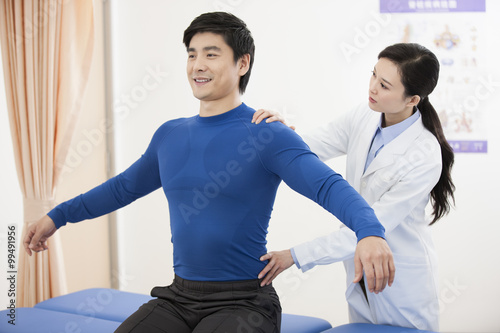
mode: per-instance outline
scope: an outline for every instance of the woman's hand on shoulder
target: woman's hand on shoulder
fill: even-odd
[[[258,109],[254,114],[252,119],[252,123],[258,124],[265,119],[266,123],[270,123],[273,122],[278,121],[288,126],[284,118],[278,111],[272,111],[264,109]],[[289,126],[291,129],[295,130],[295,126]]]

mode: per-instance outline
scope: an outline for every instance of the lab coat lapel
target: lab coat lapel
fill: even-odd
[[[393,149],[394,145],[394,140],[387,145],[383,147],[383,148],[379,153],[373,160],[364,173],[362,178],[366,177],[371,174],[380,169],[386,167],[394,162],[394,159],[393,155],[397,152]]]
[[[354,178],[354,182],[352,185],[355,189],[359,191],[361,179],[363,175],[366,162],[372,139],[379,124],[380,116],[376,115],[371,117],[368,125],[362,129],[360,133],[358,133],[359,137],[359,145],[354,151],[356,155],[353,161],[355,164],[350,166],[355,169]]]
[[[392,164],[395,159],[395,155],[400,155],[405,153],[408,148],[410,142],[414,141],[422,132],[423,128],[424,128],[420,116],[419,119],[406,130],[393,140],[387,145],[383,147],[379,154],[375,157],[364,173],[362,178],[366,177],[378,170]]]

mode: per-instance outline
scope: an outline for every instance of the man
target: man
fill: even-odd
[[[334,214],[358,235],[357,280],[361,280],[363,266],[369,290],[379,292],[395,278],[392,255],[384,239],[384,230],[367,204],[345,180],[320,161],[294,132],[280,123],[251,125],[253,110],[241,102],[251,71],[255,49],[252,37],[244,22],[229,13],[207,13],[196,18],[183,34],[188,54],[187,74],[194,96],[200,100],[199,115],[166,122],[156,131],[146,152],[124,172],[86,193],[59,205],[29,229],[23,245],[29,253],[46,249],[46,239],[67,222],[75,222],[109,213],[161,187],[168,200],[172,235],[175,278],[171,286],[153,288],[151,295],[157,298],[145,304],[119,327],[117,332],[227,332],[250,331],[267,333],[280,331],[281,306],[272,285],[265,285],[256,277],[266,264],[258,259],[266,253],[266,233],[277,189],[282,179],[293,189],[315,201]]]

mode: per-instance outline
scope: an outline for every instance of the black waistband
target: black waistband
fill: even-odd
[[[194,291],[203,292],[213,292],[236,291],[248,291],[257,290],[261,288],[259,279],[248,280],[234,281],[197,281],[187,280],[175,275],[174,282],[178,287]]]

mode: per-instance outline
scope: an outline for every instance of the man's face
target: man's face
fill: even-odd
[[[239,94],[238,88],[240,77],[246,73],[241,71],[241,59],[235,63],[232,49],[225,42],[221,35],[208,32],[202,32],[194,35],[190,42],[188,49],[187,74],[194,96],[201,101],[216,101]]]

